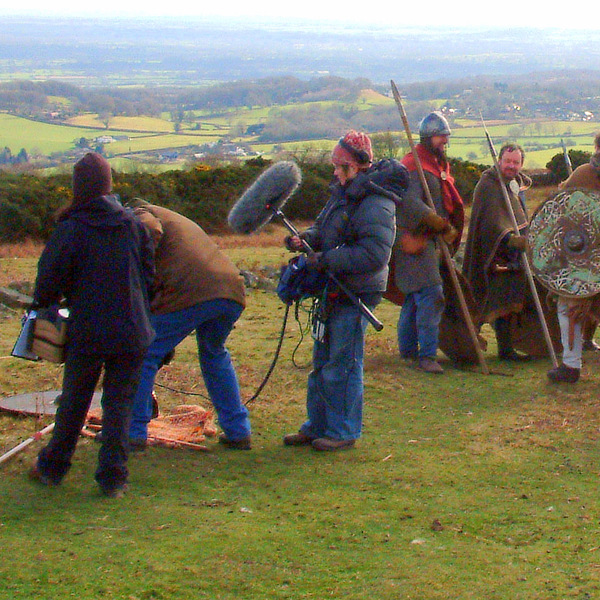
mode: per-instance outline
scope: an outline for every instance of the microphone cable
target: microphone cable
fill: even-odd
[[[291,304],[286,304],[282,325],[274,357],[268,370],[263,380],[251,398],[244,402],[244,406],[246,406],[255,400],[267,383],[276,365],[281,349],[287,324]]]

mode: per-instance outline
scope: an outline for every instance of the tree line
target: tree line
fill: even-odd
[[[236,108],[284,106],[320,101],[340,101],[344,106],[325,108],[302,107],[279,109],[269,117],[265,141],[278,140],[283,134],[282,121],[288,121],[286,127],[294,139],[300,135],[298,128],[314,117],[322,123],[308,137],[316,137],[324,122],[331,118],[351,125],[356,122],[369,132],[398,128],[393,107],[373,107],[367,111],[358,111],[356,106],[361,90],[373,89],[387,95],[388,86],[377,85],[365,78],[350,79],[333,76],[321,76],[305,80],[292,76],[255,78],[195,87],[163,87],[143,86],[132,88],[108,87],[82,87],[54,80],[36,82],[19,80],[0,83],[0,110],[23,116],[61,120],[86,112],[107,116],[159,116],[167,111],[175,121],[184,119],[187,112],[205,110],[218,114]],[[544,117],[550,119],[599,119],[600,115],[600,88],[596,71],[565,71],[502,78],[483,76],[458,79],[418,82],[402,85],[402,94],[409,100],[408,107],[415,106],[414,112],[422,115],[434,101],[437,107],[442,99],[446,108],[464,116],[495,118],[517,117],[522,118]]]

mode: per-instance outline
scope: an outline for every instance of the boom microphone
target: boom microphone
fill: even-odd
[[[281,161],[266,169],[244,193],[230,210],[228,217],[228,224],[236,233],[247,234],[254,232],[267,224],[278,211],[282,208],[301,183],[302,176],[299,168],[294,161]]]

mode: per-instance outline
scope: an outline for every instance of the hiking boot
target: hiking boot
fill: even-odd
[[[317,438],[312,441],[312,446],[315,450],[322,451],[334,451],[342,449],[348,449],[354,446],[355,442],[355,439],[341,440],[337,440],[330,438]]]
[[[288,434],[283,437],[283,441],[284,445],[289,446],[298,446],[311,445],[316,438],[309,436],[302,432],[292,434]]]
[[[499,360],[518,362],[523,362],[531,360],[531,356],[525,353],[512,349],[499,353]]]
[[[247,436],[238,440],[232,440],[227,437],[226,434],[223,433],[219,435],[218,441],[226,447],[230,449],[243,450],[251,450],[251,436]]]
[[[587,351],[600,352],[600,345],[599,345],[592,339],[588,339],[590,340],[584,340],[583,343],[582,347],[583,351]]]
[[[423,371],[428,373],[437,374],[443,374],[444,371],[440,364],[434,359],[429,357],[421,357],[418,362],[418,368]]]
[[[567,366],[563,362],[560,366],[550,370],[547,372],[547,376],[550,381],[558,383],[564,382],[567,383],[574,383],[578,381],[580,374],[580,369]]]
[[[45,486],[57,486],[61,483],[60,479],[57,479],[43,473],[42,473],[37,464],[33,466],[29,472],[29,478],[32,480]]]

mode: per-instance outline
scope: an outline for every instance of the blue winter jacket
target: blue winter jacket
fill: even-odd
[[[353,292],[372,304],[372,297],[378,301],[381,294],[386,289],[388,274],[388,264],[395,237],[395,200],[380,184],[385,183],[386,177],[381,178],[381,164],[367,171],[361,172],[345,186],[335,183],[331,187],[331,196],[312,227],[301,234],[315,251],[323,253],[318,262],[335,275]],[[402,171],[399,176],[403,179],[407,176]],[[403,169],[397,162],[393,167]],[[400,194],[403,186],[395,189]],[[387,190],[393,189],[387,184]]]
[[[131,212],[123,207],[114,195],[95,198],[73,206],[62,215],[39,260],[33,305],[43,307],[58,303],[64,298],[70,311],[68,351],[83,354],[110,354],[143,353],[155,336],[150,322],[149,294],[154,273],[152,240],[144,227]]]

